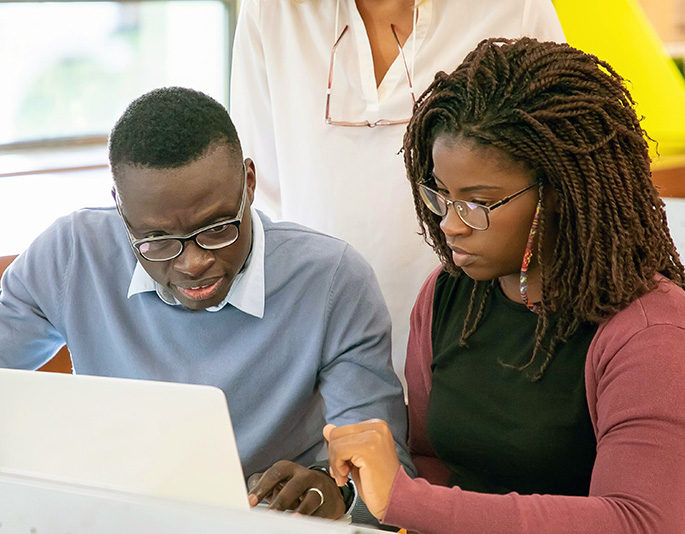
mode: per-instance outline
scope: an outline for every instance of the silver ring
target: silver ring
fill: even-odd
[[[320,499],[320,502],[316,509],[320,508],[323,505],[324,501],[324,497],[323,493],[320,489],[313,487],[312,487],[307,490],[307,492],[315,492],[319,495]]]

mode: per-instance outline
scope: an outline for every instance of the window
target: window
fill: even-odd
[[[107,167],[106,135],[130,101],[157,86],[179,85],[202,90],[227,106],[229,89],[231,47],[237,12],[235,0],[178,0],[15,2],[0,1],[0,71],[3,82],[0,86],[0,194],[0,255],[21,252],[31,240],[58,216],[85,206],[111,205],[109,171]]]

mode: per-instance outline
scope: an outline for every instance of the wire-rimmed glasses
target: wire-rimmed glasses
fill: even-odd
[[[146,260],[153,262],[169,261],[181,255],[185,247],[185,243],[192,240],[199,247],[205,250],[216,250],[229,246],[238,240],[240,233],[239,229],[246,203],[247,176],[244,172],[241,202],[237,216],[232,219],[216,222],[198,229],[191,233],[181,236],[167,235],[138,239],[133,236],[129,226],[121,210],[118,195],[115,189],[115,204],[125,226],[132,247]]]
[[[409,122],[410,118],[394,120],[384,119],[380,119],[373,122],[365,121],[339,121],[331,119],[330,108],[331,94],[334,66],[337,48],[341,40],[350,27],[346,25],[332,47],[331,52],[326,99],[325,118],[325,122],[330,125],[349,127],[368,127],[373,128],[377,126],[385,126],[405,124]],[[412,103],[415,104],[416,102],[412,81],[409,70],[403,50],[396,32],[395,26],[391,24],[391,29],[399,50],[404,66],[405,73],[407,78]]]
[[[455,212],[464,224],[475,230],[487,230],[490,224],[489,217],[489,213],[495,209],[503,205],[537,185],[539,184],[536,181],[525,188],[502,199],[489,206],[478,203],[461,200],[449,200],[439,193],[429,187],[424,183],[419,183],[419,193],[426,207],[433,213],[444,218],[447,214],[449,207],[452,206]]]

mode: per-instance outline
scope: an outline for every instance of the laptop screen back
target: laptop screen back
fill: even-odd
[[[0,473],[26,475],[75,484],[202,503],[248,509],[248,504],[243,475],[224,393],[216,387],[149,381],[0,369]]]

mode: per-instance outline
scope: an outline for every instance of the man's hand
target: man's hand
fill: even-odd
[[[292,510],[297,513],[333,519],[337,519],[345,514],[345,506],[340,489],[336,485],[335,481],[324,471],[309,469],[295,463],[283,460],[276,463],[264,473],[256,473],[249,477],[248,482],[249,492],[248,497],[250,506],[254,507],[263,500],[268,500],[270,509],[277,510]]]
[[[373,419],[356,424],[339,427],[329,424],[323,428],[324,436],[328,442],[330,473],[339,486],[345,484],[350,473],[361,497],[371,513],[378,519],[382,519],[386,511],[390,494],[395,477],[400,467],[391,431],[385,422],[379,419]]]

